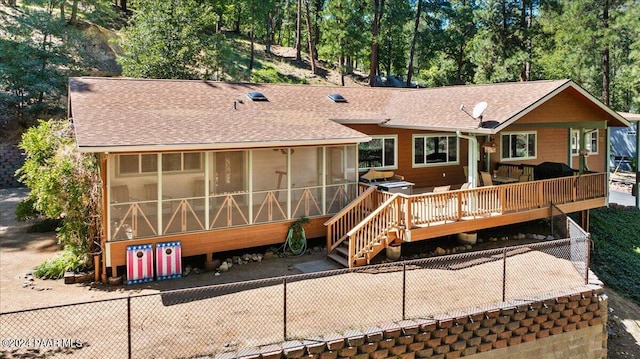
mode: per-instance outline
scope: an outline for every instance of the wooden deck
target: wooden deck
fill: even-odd
[[[606,173],[593,173],[546,180],[525,182],[496,186],[488,186],[472,189],[456,190],[440,193],[422,193],[413,195],[395,194],[377,191],[375,187],[363,188],[360,196],[327,222],[327,249],[330,255],[345,243],[349,246],[343,264],[352,267],[369,263],[374,256],[393,242],[405,242],[431,239],[447,235],[545,218],[549,217],[552,203],[566,213],[580,211],[605,206],[607,193]]]

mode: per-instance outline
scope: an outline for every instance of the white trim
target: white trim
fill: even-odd
[[[369,135],[365,137],[343,139],[308,140],[296,141],[298,140],[285,141],[263,142],[245,142],[231,143],[209,144],[181,144],[169,145],[165,144],[151,145],[111,146],[78,146],[78,150],[83,153],[109,152],[114,153],[129,153],[152,152],[196,151],[237,150],[247,150],[261,148],[274,148],[306,146],[347,145],[368,142],[372,139]]]
[[[455,133],[430,133],[426,134],[412,134],[412,145],[411,156],[412,168],[439,167],[460,165],[460,143],[459,136]],[[427,163],[421,163],[419,164],[415,163],[415,142],[416,138],[424,138],[424,139],[432,137],[452,137],[456,139],[456,160],[454,161],[435,162]]]
[[[537,159],[538,150],[537,147],[538,140],[537,131],[533,130],[526,131],[513,131],[501,132],[499,142],[500,140],[500,161],[502,162],[517,161]],[[516,157],[510,157],[504,158],[503,155],[504,151],[503,144],[503,136],[508,135],[510,136],[514,134],[517,135],[522,135],[526,134],[527,136],[530,134],[534,134],[535,136],[534,150],[535,154],[534,156]]]

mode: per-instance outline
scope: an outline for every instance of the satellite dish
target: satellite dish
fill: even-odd
[[[481,118],[488,105],[487,102],[483,102],[480,102],[475,105],[472,112],[472,117],[476,119]]]

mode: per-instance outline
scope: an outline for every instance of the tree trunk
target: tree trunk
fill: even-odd
[[[73,0],[72,5],[71,18],[70,16],[69,24],[75,24],[77,23],[77,19],[78,7],[79,0]]]
[[[311,70],[313,74],[316,74],[316,66],[314,54],[315,52],[315,46],[312,34],[312,30],[310,18],[309,1],[311,0],[305,0],[305,14],[307,26],[308,38],[309,53],[310,59]]]
[[[415,53],[415,48],[418,32],[420,17],[422,9],[422,4],[423,0],[418,0],[417,7],[416,16],[414,26],[414,31],[412,40],[410,48],[410,52],[408,68],[407,75],[407,87],[410,87],[412,79],[414,69],[413,64]]]
[[[603,13],[603,24],[604,39],[602,55],[602,70],[603,74],[602,83],[602,100],[604,104],[609,105],[610,103],[610,55],[608,39],[609,27],[609,0],[604,0]]]
[[[270,55],[271,46],[272,26],[271,18],[270,14],[267,14],[266,19],[266,35],[265,52]]]
[[[238,34],[240,34],[241,15],[242,13],[241,7],[239,4],[236,8],[236,18],[234,24],[234,32]]]
[[[297,4],[296,25],[295,41],[296,57],[296,61],[301,61],[301,14],[302,0],[297,0]]]
[[[375,85],[375,81],[376,71],[378,67],[378,54],[377,56],[378,46],[377,42],[379,23],[379,0],[373,0],[373,18],[372,31],[371,54],[370,64],[369,81],[369,86],[373,87]]]
[[[126,12],[127,10],[127,0],[120,0],[120,7],[123,12]]]
[[[66,1],[62,1],[61,3],[60,1],[60,19],[63,23],[65,20],[65,9]]]
[[[251,70],[252,72],[254,61],[254,46],[255,48],[254,41],[254,34],[253,27],[252,27],[250,35],[250,60],[248,68],[250,72]]]

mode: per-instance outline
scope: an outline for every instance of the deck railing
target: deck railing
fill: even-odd
[[[342,211],[326,222],[327,228],[327,246],[329,253],[349,237],[349,263],[353,264],[353,259],[359,259],[374,246],[380,243],[382,237],[388,233],[393,225],[409,229],[413,227],[438,225],[459,221],[549,207],[552,203],[556,205],[606,197],[606,173],[592,173],[582,175],[496,186],[489,186],[472,189],[457,190],[440,193],[427,193],[414,195],[394,194],[377,191],[372,186]]]
[[[380,195],[375,186],[371,186],[367,188],[360,187],[360,195],[333,217],[324,223],[327,228],[327,246],[329,253],[342,243],[347,238],[346,233],[361,222],[372,212],[378,207]]]
[[[351,266],[356,259],[369,259],[367,253],[371,252],[374,246],[382,244],[388,239],[389,231],[398,227],[400,223],[399,206],[400,202],[398,200],[400,194],[395,194],[390,197],[362,221],[350,230],[346,235],[349,240],[349,257],[348,259]],[[386,247],[388,241],[383,244]]]

